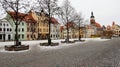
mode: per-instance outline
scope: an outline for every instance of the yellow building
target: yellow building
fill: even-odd
[[[46,14],[43,10],[40,12],[36,12],[32,11],[32,15],[37,22],[36,29],[37,33],[37,37],[38,41],[40,39],[47,39],[48,37],[49,30],[47,29],[49,29],[48,22],[48,14]]]
[[[36,29],[37,21],[33,18],[32,14],[33,15],[31,11],[30,11],[26,17],[25,16],[25,20],[27,24],[27,40],[36,40],[38,36],[37,33]]]

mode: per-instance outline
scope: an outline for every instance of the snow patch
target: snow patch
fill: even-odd
[[[9,53],[20,53],[27,52],[31,49],[27,50],[17,51],[6,51],[5,49],[1,49],[0,52]]]
[[[36,48],[41,48],[39,49],[44,51],[49,50],[53,50],[65,48],[69,48],[69,47],[77,45],[81,45],[81,44],[93,41],[106,41],[111,39],[107,39],[95,38],[83,38],[81,39],[86,41],[84,42],[78,42],[69,44],[63,43],[60,42],[65,40],[64,39],[54,40],[51,41],[55,43],[57,42],[60,44],[57,46],[41,46],[38,44],[43,43],[48,41],[46,40],[42,40],[28,41],[21,41],[22,45],[29,45],[30,47],[30,49],[29,50],[17,51],[5,51],[4,48],[5,45],[14,45],[14,44],[13,40],[12,42],[0,42],[0,52],[14,53],[16,52],[17,53],[24,52],[28,51],[32,49],[37,49],[33,47],[36,46],[38,47]],[[77,40],[79,39],[70,39],[70,41]]]

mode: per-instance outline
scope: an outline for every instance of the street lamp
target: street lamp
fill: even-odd
[[[5,23],[4,25],[4,29],[3,32],[4,30],[3,38],[4,43],[5,41]]]

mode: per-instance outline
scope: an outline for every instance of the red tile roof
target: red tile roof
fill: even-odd
[[[36,20],[32,17],[33,16],[29,14],[29,15],[26,16],[24,20],[25,21],[28,23],[36,23],[38,21],[34,21]]]
[[[68,22],[64,25],[67,26],[69,27],[67,28],[74,27],[75,23],[73,22]]]
[[[51,17],[50,19],[51,23],[55,24],[59,24],[57,20],[55,18]]]
[[[33,18],[31,14],[27,14],[21,13],[19,11],[18,16],[18,20],[20,20],[24,21],[28,23],[36,23],[35,19]],[[9,16],[10,14],[12,18],[17,19],[16,17],[17,17],[16,13],[12,11],[7,12],[9,13]]]
[[[101,25],[100,24],[96,22],[95,25],[96,27],[101,28]]]

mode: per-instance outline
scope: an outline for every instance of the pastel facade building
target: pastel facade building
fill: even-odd
[[[77,25],[73,22],[69,22],[64,25],[66,26],[62,26],[61,29],[61,37],[65,39],[67,38],[67,26],[68,24],[68,28],[69,30],[68,29],[69,35],[70,40],[72,38],[78,38],[79,36],[79,30]]]
[[[37,40],[38,36],[37,29],[36,31],[37,27],[37,21],[35,19],[33,12],[30,11],[27,16],[26,16],[24,20],[27,25],[26,24],[27,31],[26,32],[27,38],[26,36],[27,40]]]
[[[3,40],[1,41],[6,40],[13,40],[13,30],[11,24],[5,19],[1,19],[0,22],[0,40]]]
[[[37,37],[38,40],[47,39],[48,37],[49,30],[47,29],[49,29],[48,22],[48,15],[49,14],[45,13],[42,9],[41,12],[35,12],[35,14],[37,18],[36,20],[37,22],[36,31],[37,29],[38,39]]]
[[[35,24],[36,22],[33,18],[30,13],[26,14],[22,13],[18,13],[19,20],[18,18],[19,22],[18,20],[19,26],[18,24],[18,28],[17,32],[18,30],[19,40],[35,40],[37,37],[36,32],[34,32],[36,27]],[[8,14],[6,18],[7,18],[7,21],[8,19],[10,24],[11,24],[13,31],[13,36],[14,34],[13,38],[15,39],[15,33],[16,35],[15,30],[16,26],[15,23],[16,19],[15,18],[15,12],[9,12],[9,16]],[[23,17],[24,17],[24,18],[23,19]]]
[[[52,21],[50,21],[51,23],[51,39],[60,39],[60,25],[56,19],[52,17],[50,20]]]
[[[25,21],[22,20],[17,22],[19,23],[18,27],[18,29],[17,32],[18,30],[19,40],[26,40],[26,36],[27,26],[25,22]],[[16,35],[15,30],[16,27],[15,22],[15,17],[14,16],[15,12],[9,12],[9,15],[6,16],[7,20],[8,20],[12,27],[13,33],[13,39],[15,39],[15,33]],[[21,17],[25,14],[22,13],[17,14],[20,16],[18,17]],[[14,22],[13,20],[14,18]],[[10,15],[11,15],[11,16],[10,17]]]

